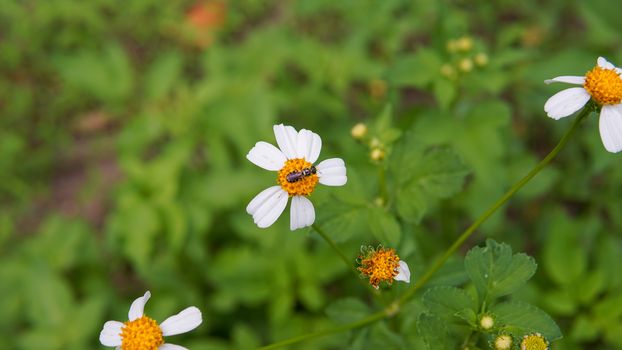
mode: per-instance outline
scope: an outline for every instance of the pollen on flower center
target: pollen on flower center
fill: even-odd
[[[524,336],[521,342],[520,347],[521,350],[548,350],[548,342],[542,335],[538,333],[528,335]]]
[[[158,347],[164,343],[162,332],[156,321],[146,316],[139,317],[141,318],[125,322],[121,334],[122,341],[121,348],[123,350],[157,350]]]
[[[368,277],[371,285],[375,288],[378,288],[380,282],[384,281],[390,284],[393,282],[394,277],[398,275],[398,271],[400,258],[397,255],[394,249],[385,249],[381,247],[376,249],[370,248],[362,255],[357,258],[360,265],[357,269],[361,272],[363,276]]]
[[[301,158],[287,160],[284,165],[278,173],[277,182],[290,196],[299,195],[307,196],[312,193],[319,180],[318,176],[315,172],[311,173],[309,169],[314,165]],[[302,174],[306,168],[309,174]]]
[[[622,100],[622,79],[616,71],[612,69],[605,69],[597,66],[586,74],[583,87],[587,90],[594,100],[601,105],[606,105],[619,104]]]

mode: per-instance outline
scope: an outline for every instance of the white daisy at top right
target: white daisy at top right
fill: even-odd
[[[561,76],[545,81],[545,83],[560,82],[582,86],[569,88],[561,91],[549,98],[545,104],[544,109],[548,116],[556,120],[566,117],[580,110],[591,99],[601,106],[599,129],[602,141],[607,151],[615,153],[622,150],[622,69],[615,66],[601,56],[597,60],[597,65],[583,76]]]

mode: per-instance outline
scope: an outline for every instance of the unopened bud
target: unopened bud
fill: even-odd
[[[465,59],[460,60],[459,65],[459,69],[464,72],[470,72],[473,68],[473,62],[472,60],[468,58],[463,58]]]
[[[456,71],[453,65],[446,63],[447,64],[443,64],[440,71],[443,76],[450,79],[455,77],[456,75]]]
[[[495,340],[494,341],[494,349],[497,350],[509,350],[512,348],[513,342],[511,335],[503,334],[498,336],[497,336]]]
[[[357,123],[351,130],[351,134],[354,139],[360,139],[364,138],[367,135],[368,129],[365,123]]]
[[[481,317],[479,323],[481,328],[485,330],[489,330],[494,327],[494,318],[490,315],[486,314]]]
[[[456,48],[460,51],[468,51],[472,49],[473,45],[473,41],[471,37],[467,36],[464,36],[456,40]]]
[[[385,152],[382,150],[378,148],[373,148],[370,154],[371,159],[375,161],[379,161],[383,160],[385,156]]]
[[[474,60],[476,64],[477,65],[481,67],[487,65],[489,60],[487,55],[484,53],[479,53],[475,55]]]

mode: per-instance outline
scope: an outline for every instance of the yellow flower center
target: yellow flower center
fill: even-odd
[[[527,335],[523,338],[520,347],[521,350],[548,350],[548,343],[544,337],[538,333]]]
[[[586,74],[583,87],[587,90],[594,100],[601,105],[608,105],[619,104],[622,100],[622,79],[616,71],[612,69],[606,69],[596,66]]]
[[[122,341],[121,348],[123,350],[155,350],[164,343],[161,330],[156,321],[146,316],[139,317],[141,318],[125,322],[121,334]]]
[[[286,161],[284,166],[278,173],[277,182],[290,196],[299,195],[307,196],[312,193],[319,179],[316,173],[310,173],[310,169],[314,165],[301,158],[297,158],[295,159],[290,159]],[[303,173],[306,169],[307,174]]]
[[[384,281],[392,284],[394,277],[398,275],[398,271],[400,258],[396,254],[394,249],[389,249],[379,248],[377,250],[372,248],[366,256],[359,256],[359,262],[361,266],[357,268],[365,277],[369,278],[370,283],[374,288],[378,288],[380,282]]]

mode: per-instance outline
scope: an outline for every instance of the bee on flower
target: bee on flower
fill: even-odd
[[[274,126],[275,137],[279,148],[262,141],[256,143],[246,156],[252,163],[264,169],[277,172],[277,185],[269,187],[254,197],[245,209],[253,218],[255,224],[262,229],[271,226],[283,212],[290,197],[292,198],[290,210],[290,230],[294,230],[312,225],[315,219],[315,211],[312,203],[307,197],[312,193],[318,183],[329,186],[344,186],[347,181],[345,162],[339,158],[331,158],[314,165],[319,156],[322,144],[321,138],[316,134],[304,128],[297,132],[293,127],[281,124]]]
[[[128,315],[129,321],[123,323],[118,321],[107,321],[104,325],[99,338],[102,345],[122,350],[187,350],[187,348],[177,345],[165,343],[163,337],[168,336],[185,333],[194,329],[202,323],[202,318],[200,310],[193,306],[187,308],[175,315],[168,318],[159,325],[156,321],[143,314],[144,307],[151,295],[148,290],[143,296],[136,299],[131,305]]]
[[[361,246],[361,255],[358,256],[357,261],[358,266],[357,270],[361,272],[361,277],[369,279],[370,284],[375,288],[378,289],[381,282],[385,282],[391,286],[393,280],[410,283],[410,271],[406,262],[402,261],[396,253],[394,249],[386,249],[381,246],[377,248],[369,246]]]
[[[546,83],[561,82],[582,86],[569,88],[561,91],[550,97],[544,105],[544,109],[548,116],[556,120],[569,116],[584,107],[587,103],[591,99],[600,106],[599,130],[602,141],[607,151],[615,153],[622,150],[622,69],[616,67],[604,58],[600,56],[597,60],[597,65],[583,76],[559,76],[544,82]]]

